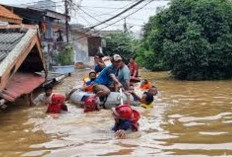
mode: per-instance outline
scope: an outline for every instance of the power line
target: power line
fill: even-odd
[[[92,29],[107,22],[112,20],[123,14],[133,8],[138,5],[144,1],[146,0],[141,0],[137,2],[124,10],[110,18],[103,21],[95,25],[90,27],[90,29]]]
[[[115,22],[108,25],[107,26],[100,29],[96,32],[94,33],[100,33],[100,31],[111,26],[120,21],[123,20],[123,19],[128,17],[134,14],[142,9],[149,4],[155,0],[150,0],[150,1],[141,7],[139,8],[135,11],[120,19]],[[81,37],[76,40],[79,40],[84,38],[86,37]],[[142,27],[141,25],[140,27]],[[88,30],[87,32],[89,32]]]
[[[91,6],[81,6],[79,7],[88,8],[95,8],[106,9],[110,10],[108,9],[118,9],[119,10],[124,8],[109,7],[105,7]],[[155,8],[143,8],[145,9],[152,10],[153,9],[157,9]],[[131,8],[134,9],[139,9],[137,8]]]
[[[91,18],[99,22],[101,22],[101,21],[97,19],[93,16],[87,12],[83,9],[81,8],[76,4],[72,2],[71,3],[75,6],[76,6],[77,9],[74,10],[78,11],[78,9]]]
[[[84,10],[83,9],[79,7],[80,10],[87,15],[93,19],[99,22],[101,22],[101,21],[97,19]]]
[[[112,12],[113,11],[109,12],[103,12],[105,13],[101,12],[100,13],[102,14],[97,14],[95,13],[96,11],[97,10],[87,9],[87,11],[92,12],[94,12],[94,15],[98,17],[104,16],[107,15],[115,15],[111,13],[114,13],[118,11],[127,7],[128,6],[133,4],[134,2],[131,3],[127,4],[124,6],[120,8],[119,8],[116,10]],[[81,8],[83,6],[79,5],[78,4],[78,8]],[[99,19],[98,22],[100,22]],[[81,14],[80,12],[79,14]],[[84,14],[86,14],[85,12]]]
[[[149,4],[155,0],[150,0],[149,2],[144,5],[140,8],[135,11],[120,19],[111,24],[107,25],[107,26],[100,29],[99,31],[109,27],[122,20],[134,14],[140,10],[142,9]]]
[[[91,25],[93,24],[89,22],[85,17],[80,15],[80,16],[85,22],[86,20],[86,24],[87,22],[90,26]],[[76,18],[77,20],[77,17]]]
[[[127,4],[124,6],[117,9],[114,9],[114,11],[106,12],[103,13],[102,11],[101,14],[99,14],[96,16],[101,17],[107,15],[115,15],[111,13],[114,13],[123,9],[124,9],[129,6],[133,4],[134,2],[133,0],[131,3]],[[92,10],[92,11],[96,12],[93,10]],[[88,10],[90,10],[89,8]],[[99,12],[99,11],[98,10],[98,12]]]

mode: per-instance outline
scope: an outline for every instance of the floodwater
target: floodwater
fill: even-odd
[[[108,156],[159,156],[157,157],[167,156],[232,156],[232,81],[212,81],[192,82],[178,81],[168,78],[168,74],[164,72],[156,73],[147,72],[143,71],[140,75],[148,79],[157,86],[160,92],[155,101],[155,108],[150,110],[139,109],[143,115],[140,121],[140,131],[129,135],[126,139],[116,139],[111,131],[114,122],[110,110],[103,110],[96,112],[85,114],[73,104],[68,104],[69,112],[58,117],[53,117],[44,113],[45,106],[38,107],[16,106],[11,107],[3,113],[0,113],[0,157],[38,157],[42,156],[47,157]],[[80,86],[82,77],[87,72],[77,72],[56,87],[55,91],[64,93],[67,87]]]

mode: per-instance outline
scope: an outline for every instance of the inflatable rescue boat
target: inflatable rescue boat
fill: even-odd
[[[70,97],[69,101],[70,101],[75,104],[81,107],[81,105],[85,102],[86,98],[96,95],[94,93],[84,92],[80,90],[79,89],[74,92],[71,93],[72,89],[71,89],[65,93],[68,95],[70,95]],[[100,100],[100,106],[102,106],[102,108],[109,109],[110,109],[117,106],[121,103],[121,96],[120,92],[111,92],[110,95],[102,100]],[[140,104],[140,102],[135,100],[133,96],[131,94],[130,98],[130,102],[132,106],[139,106]],[[122,94],[123,102],[126,102],[127,98],[127,97],[124,93]]]

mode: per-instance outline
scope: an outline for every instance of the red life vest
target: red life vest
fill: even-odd
[[[61,113],[61,104],[49,104],[47,109],[47,113]]]
[[[131,118],[132,126],[132,131],[138,131],[139,127],[139,123],[138,122],[140,118],[140,113],[138,111],[134,110],[132,110],[133,112],[133,117]]]
[[[63,103],[64,105],[65,100],[65,96],[61,94],[53,94],[51,98],[51,102],[48,106],[46,114],[47,113],[61,113],[62,107]]]

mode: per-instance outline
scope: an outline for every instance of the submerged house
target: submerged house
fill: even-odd
[[[31,93],[34,89],[38,87],[45,82],[45,76],[43,77],[35,74],[35,72],[46,71],[45,66],[43,60],[43,56],[42,52],[39,32],[37,26],[27,25],[18,25],[22,20],[21,18],[0,5],[0,21],[8,23],[9,24],[0,24],[0,99],[4,99],[8,101],[13,101],[22,95]]]

